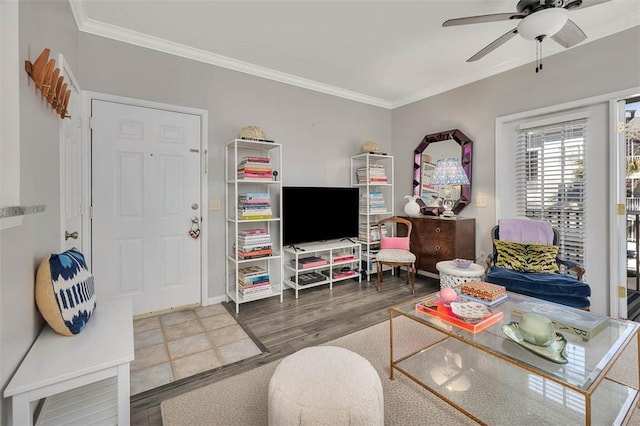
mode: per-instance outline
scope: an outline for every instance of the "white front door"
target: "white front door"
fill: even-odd
[[[146,313],[200,302],[201,274],[201,238],[194,239],[189,233],[193,223],[201,221],[200,194],[201,116],[98,100],[92,100],[92,262],[98,299],[129,294],[133,301],[134,314]]]
[[[68,88],[71,92],[67,108],[67,118],[61,120],[60,140],[61,170],[61,247],[63,251],[76,247],[79,251],[84,252],[83,242],[85,241],[82,230],[84,209],[83,196],[83,187],[84,179],[82,171],[82,158],[81,92],[77,82],[62,55],[59,55],[61,74]]]

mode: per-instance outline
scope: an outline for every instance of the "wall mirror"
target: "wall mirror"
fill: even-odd
[[[420,196],[426,206],[421,209],[424,214],[438,215],[444,210],[440,203],[438,186],[429,185],[429,180],[438,159],[450,157],[460,158],[461,163],[470,183],[460,187],[460,195],[453,208],[453,212],[457,214],[471,202],[472,176],[472,147],[473,143],[464,133],[457,129],[426,135],[419,144],[414,151],[413,178],[413,194]]]

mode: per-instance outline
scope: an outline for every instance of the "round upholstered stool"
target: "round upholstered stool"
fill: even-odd
[[[300,350],[282,360],[271,377],[268,394],[268,423],[273,426],[284,425],[384,425],[383,391],[379,375],[367,359],[353,352],[343,348],[332,346],[316,346]]]

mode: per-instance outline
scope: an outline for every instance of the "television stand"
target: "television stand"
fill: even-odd
[[[328,284],[331,291],[334,283],[352,278],[356,279],[361,283],[360,263],[361,259],[360,251],[361,245],[348,238],[344,239],[291,245],[284,249],[284,273],[283,282],[285,286],[292,288],[295,292],[295,296],[297,300],[299,290]]]

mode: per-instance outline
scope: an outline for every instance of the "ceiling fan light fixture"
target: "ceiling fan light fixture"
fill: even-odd
[[[563,8],[548,8],[533,13],[527,16],[519,22],[517,29],[518,33],[524,38],[528,40],[534,40],[541,36],[550,37],[559,32],[564,26],[568,19],[568,11]]]

